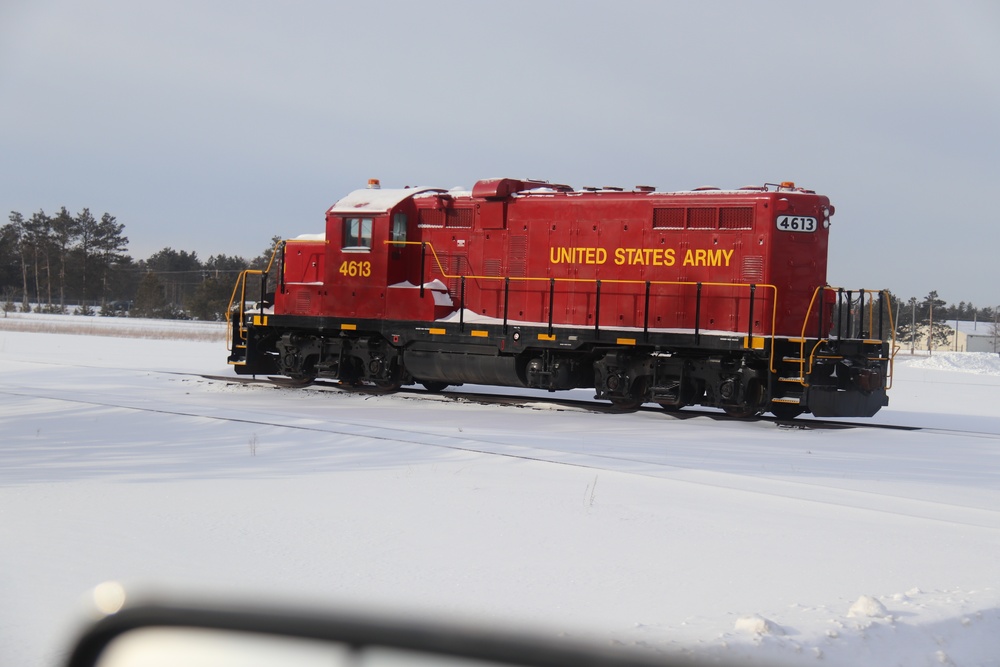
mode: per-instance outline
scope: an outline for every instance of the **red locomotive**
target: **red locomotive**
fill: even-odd
[[[503,178],[478,181],[470,192],[427,188],[380,189],[377,180],[343,198],[327,211],[325,235],[290,239],[278,245],[273,293],[266,293],[267,272],[246,272],[238,282],[231,326],[231,362],[239,374],[281,375],[305,384],[317,378],[335,378],[352,384],[369,383],[390,391],[416,382],[431,390],[467,383],[561,390],[593,386],[597,396],[628,410],[650,401],[671,410],[688,405],[715,406],[736,417],[770,412],[786,419],[807,411],[819,416],[872,416],[886,403],[891,367],[891,313],[883,291],[847,291],[826,285],[828,229],[834,210],[828,198],[789,183],[727,190],[704,188],[683,192],[657,192],[653,187],[573,189],[565,185]],[[248,277],[262,273],[260,303],[247,305]]]

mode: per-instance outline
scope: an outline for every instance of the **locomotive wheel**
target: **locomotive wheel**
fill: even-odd
[[[638,410],[642,406],[645,401],[645,389],[646,385],[644,380],[641,378],[634,382],[628,396],[610,398],[612,405],[619,410],[630,412]]]
[[[383,369],[381,363],[375,364],[371,369],[373,373],[382,370],[386,371],[382,377],[376,377],[370,380],[380,391],[387,393],[392,393],[397,391],[403,386],[404,382],[403,374],[400,364],[394,361],[389,362],[387,369]]]
[[[726,415],[733,418],[744,419],[755,416],[759,411],[755,408],[744,405],[729,405],[725,406],[721,406]]]
[[[751,380],[747,388],[745,402],[738,405],[725,405],[721,406],[725,413],[729,416],[734,418],[743,419],[749,418],[757,415],[762,412],[763,389],[761,384],[755,380]]]
[[[437,393],[442,391],[450,385],[448,383],[440,381],[421,381],[420,384],[428,391],[433,393]]]
[[[623,398],[612,398],[611,401],[612,405],[619,410],[625,412],[632,412],[637,410],[645,402],[640,398],[630,397],[626,398],[622,397]]]
[[[387,393],[393,393],[399,390],[403,385],[403,381],[400,379],[384,379],[374,381],[375,386],[380,390]]]

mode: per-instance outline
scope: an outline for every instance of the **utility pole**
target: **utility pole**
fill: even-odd
[[[933,300],[928,300],[929,312],[929,329],[927,341],[928,351],[928,355],[932,357],[932,348],[933,326]]]
[[[911,309],[911,322],[910,343],[911,341],[910,352],[911,356],[914,356],[916,335],[917,331],[915,317],[915,308],[917,301],[916,297],[911,297],[910,301]]]

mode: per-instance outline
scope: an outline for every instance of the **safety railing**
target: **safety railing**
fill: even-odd
[[[265,301],[266,283],[266,277],[269,273],[280,248],[284,242],[280,241],[275,246],[266,268],[262,270],[258,269],[247,269],[240,273],[234,286],[226,313],[227,329],[235,334],[227,339],[227,349],[232,352],[235,347],[245,346],[247,339],[247,328],[245,323],[247,282],[249,276],[261,276],[260,296],[259,301]],[[234,312],[236,313],[236,327],[233,322]],[[234,307],[238,302],[238,308]]]
[[[425,241],[385,241],[386,244],[420,246],[420,273],[421,277],[420,292],[422,298],[425,288],[422,280],[426,274],[427,250],[429,250],[435,266],[443,279],[460,281],[459,331],[464,331],[464,311],[466,284],[468,280],[503,281],[503,334],[508,332],[508,311],[511,282],[537,283],[544,282],[548,284],[549,305],[547,326],[548,334],[552,336],[555,326],[553,320],[556,283],[586,283],[595,286],[594,323],[595,337],[600,338],[600,310],[602,285],[642,285],[644,290],[643,326],[642,331],[647,340],[650,332],[649,319],[649,305],[653,286],[689,287],[695,290],[694,338],[696,344],[701,340],[701,312],[704,288],[736,288],[748,290],[748,318],[746,347],[753,348],[755,339],[771,340],[775,338],[777,315],[778,290],[775,285],[762,283],[736,283],[728,282],[577,278],[563,277],[520,277],[450,273],[445,267],[432,243]],[[771,296],[770,333],[756,335],[753,330],[754,320],[753,316],[758,289],[769,290]],[[774,372],[774,346],[770,345],[770,366]]]
[[[880,344],[885,342],[884,333],[887,325],[889,332],[889,353],[887,357],[877,356],[869,359],[888,362],[888,373],[886,379],[886,390],[891,389],[892,383],[894,358],[898,348],[895,341],[895,327],[892,307],[885,307],[892,302],[889,290],[852,290],[824,285],[814,290],[803,324],[800,340],[800,353],[797,359],[800,369],[798,381],[803,386],[809,386],[806,380],[817,360],[833,361],[844,359],[843,355],[818,354],[819,349],[833,340],[858,339],[867,342]],[[825,319],[823,309],[825,291],[837,294],[835,310],[830,316],[836,315],[836,335],[832,337],[833,331],[825,332]],[[815,309],[817,313],[818,328],[812,348],[806,353],[808,318]],[[858,295],[856,320],[855,318],[854,294]],[[872,338],[873,329],[876,325],[876,338]],[[877,294],[878,312],[875,311]],[[869,328],[865,329],[866,322]]]

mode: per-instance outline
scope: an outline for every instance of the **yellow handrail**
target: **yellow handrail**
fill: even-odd
[[[840,292],[845,289],[826,285],[820,285],[814,291],[803,322],[800,339],[800,351],[798,361],[800,368],[798,381],[804,387],[809,386],[805,379],[808,374],[812,372],[814,361],[818,356],[816,352],[822,344],[829,342],[829,338],[819,338],[807,357],[805,353],[806,333],[809,316],[813,311],[818,296],[825,290]],[[890,356],[884,359],[879,356],[878,360],[889,361],[886,390],[891,389],[893,376],[894,358],[898,348],[895,342],[895,328],[894,317],[891,306],[891,293],[887,290],[856,290],[869,297],[867,306],[868,310],[869,322],[874,321],[874,294],[881,294],[890,305],[888,312],[890,335]],[[865,303],[860,306],[865,309]],[[808,357],[808,371],[806,364]]]
[[[771,324],[770,333],[759,336],[773,341],[775,337],[776,318],[778,298],[778,290],[775,285],[763,283],[758,284],[744,283],[716,282],[639,280],[631,279],[605,279],[575,278],[541,277],[519,277],[451,274],[446,271],[432,243],[423,241],[384,241],[384,244],[420,246],[426,246],[430,249],[439,273],[446,279],[457,279],[462,278],[478,280],[511,280],[544,282],[597,283],[623,284],[680,286],[697,287],[698,285],[712,287],[735,287],[748,288],[752,286],[769,289],[773,292],[771,310]],[[774,346],[771,345],[769,362],[772,372],[776,372],[774,365]],[[749,337],[751,341],[754,337],[751,333]]]
[[[238,319],[240,326],[239,332],[242,341],[246,340],[245,335],[244,320],[246,297],[246,280],[248,275],[263,275],[269,273],[273,264],[279,248],[285,241],[280,241],[276,243],[269,260],[267,266],[264,270],[256,269],[246,269],[240,273],[234,286],[228,306],[226,310],[226,317],[227,329],[231,331],[233,306],[238,292],[240,294]],[[231,339],[227,334],[227,350],[232,351],[231,343]]]

